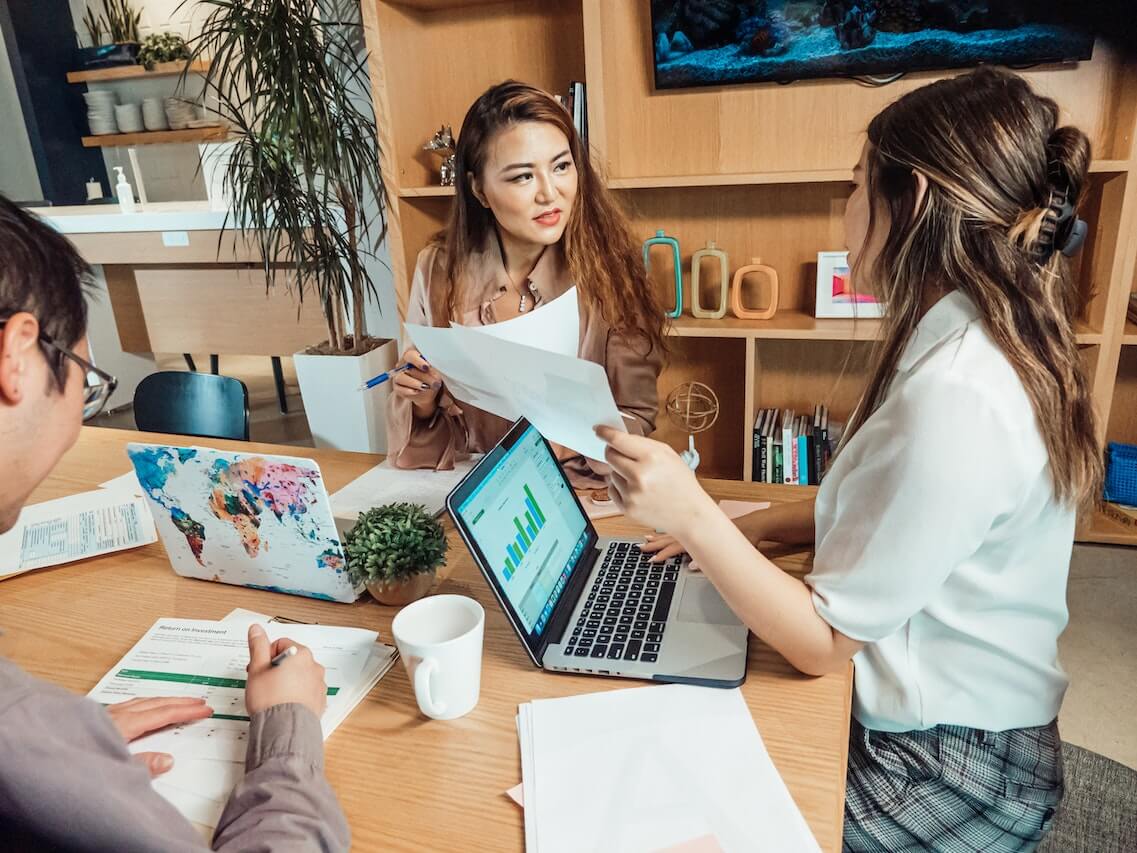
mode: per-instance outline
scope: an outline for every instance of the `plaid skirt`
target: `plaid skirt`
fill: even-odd
[[[854,719],[851,726],[843,839],[845,851],[944,851],[983,851],[987,853],[1034,850],[1050,825],[1063,793],[1061,746],[1056,720],[1047,726],[992,732],[958,726],[941,725],[928,730],[893,733],[865,729]]]

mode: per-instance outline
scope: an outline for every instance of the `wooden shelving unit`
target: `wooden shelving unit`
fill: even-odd
[[[215,127],[161,131],[148,131],[124,134],[114,134],[82,137],[83,147],[139,146],[140,145],[196,142],[221,140],[227,136],[227,130],[223,127]]]
[[[669,364],[660,381],[661,397],[682,381],[697,379],[714,387],[723,405],[717,425],[701,440],[702,474],[723,478],[750,479],[750,431],[757,409],[768,406],[799,408],[826,401],[836,419],[846,418],[856,404],[880,321],[820,320],[812,317],[817,252],[843,248],[842,222],[851,176],[871,116],[900,95],[950,73],[914,73],[889,86],[871,89],[845,79],[656,92],[652,81],[650,0],[371,0],[364,2],[374,99],[381,122],[384,178],[392,199],[390,255],[400,307],[404,311],[416,254],[446,221],[453,190],[437,186],[437,160],[420,149],[442,122],[457,127],[470,103],[489,86],[510,77],[559,92],[573,79],[588,85],[590,141],[593,157],[644,239],[661,227],[679,239],[686,281],[692,253],[711,239],[729,255],[732,271],[756,256],[779,271],[779,313],[766,323],[681,317],[672,323]],[[1137,288],[1137,145],[1137,71],[1099,43],[1091,62],[1022,72],[1063,107],[1063,120],[1086,130],[1096,154],[1083,211],[1092,235],[1073,267],[1088,308],[1076,329],[1106,439],[1137,442],[1137,328],[1123,318],[1129,292]],[[1081,536],[1089,540],[1137,543],[1137,538],[1086,518]],[[687,438],[661,415],[656,436],[681,448]],[[665,262],[652,265],[661,294],[669,294],[673,274]],[[703,305],[712,303],[718,283],[707,265]]]
[[[105,82],[166,76],[183,74],[183,72],[204,74],[209,71],[210,65],[209,61],[196,61],[188,65],[183,60],[165,63],[156,63],[151,71],[141,65],[125,65],[89,70],[68,72],[66,78],[69,83],[98,82]]]

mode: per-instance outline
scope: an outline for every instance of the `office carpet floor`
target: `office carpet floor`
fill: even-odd
[[[1137,548],[1085,545],[1075,545],[1068,591],[1070,623],[1060,639],[1060,661],[1072,680],[1059,718],[1063,738],[1137,769]],[[310,447],[311,441],[291,360],[283,359],[289,414],[279,413],[269,357],[224,356],[221,360],[221,373],[243,379],[250,391],[252,440]],[[96,425],[134,429],[133,415],[129,408],[98,417]],[[160,369],[186,369],[181,355],[162,355],[158,360]],[[194,355],[198,367],[209,365],[207,354]]]

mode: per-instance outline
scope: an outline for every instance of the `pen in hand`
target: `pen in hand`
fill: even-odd
[[[271,667],[276,667],[288,658],[297,654],[298,650],[296,646],[289,646],[271,659],[270,664]]]
[[[412,364],[406,363],[381,374],[369,380],[360,386],[357,390],[361,391],[373,388],[387,381],[398,373],[412,368]]]

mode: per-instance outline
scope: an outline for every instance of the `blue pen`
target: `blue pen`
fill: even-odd
[[[398,373],[410,369],[413,365],[406,363],[391,370],[383,373],[369,380],[358,388],[360,391],[373,388],[385,382]]]

